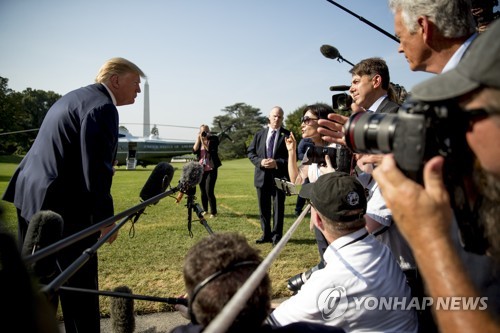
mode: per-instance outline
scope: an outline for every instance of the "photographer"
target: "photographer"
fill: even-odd
[[[210,217],[215,218],[217,215],[217,210],[216,199],[214,191],[218,173],[218,169],[222,164],[218,155],[219,138],[215,135],[212,135],[208,125],[204,124],[200,126],[200,131],[193,147],[193,153],[196,154],[198,161],[204,168],[202,179],[199,185],[201,193],[201,199],[203,208],[205,212],[207,212],[210,205]]]
[[[469,50],[456,68],[429,80],[415,87],[412,92],[413,97],[423,102],[456,102],[459,106],[450,111],[463,117],[465,124],[463,134],[476,159],[474,165],[479,170],[475,172],[474,184],[467,189],[467,194],[471,207],[478,207],[477,215],[480,222],[485,228],[485,235],[489,241],[487,253],[499,262],[499,243],[500,165],[499,161],[500,151],[498,144],[500,137],[500,41],[500,22],[495,22],[490,28],[473,42]],[[447,160],[441,156],[432,157],[425,165],[423,173],[423,186],[404,176],[397,166],[393,155],[387,155],[379,168],[374,171],[374,175],[401,231],[411,246],[430,295],[435,298],[440,297],[479,297],[479,293],[467,274],[459,253],[452,238],[453,214],[450,198],[443,179],[443,167]],[[500,332],[498,311],[468,310],[462,307],[458,310],[451,311],[443,309],[434,311],[441,332]],[[488,304],[496,302],[489,297]],[[498,280],[497,274],[493,279]]]

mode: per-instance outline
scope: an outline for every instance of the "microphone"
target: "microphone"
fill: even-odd
[[[330,86],[329,90],[332,91],[345,91],[350,90],[350,86],[346,85],[339,85],[335,86]]]
[[[181,176],[179,180],[179,186],[182,192],[182,189],[185,193],[189,188],[197,185],[201,182],[203,174],[203,167],[199,162],[191,161],[183,166],[183,170]]]
[[[168,186],[169,186],[174,174],[174,169],[168,162],[162,162],[156,165],[141,191],[140,196],[143,201],[147,200],[159,194],[164,192]],[[159,202],[153,203],[155,204]]]
[[[135,329],[134,302],[133,298],[116,297],[112,297],[110,304],[110,314],[113,332],[116,333],[133,333]],[[114,292],[132,294],[132,290],[126,286],[120,286],[113,289]]]
[[[320,48],[321,53],[327,58],[332,59],[337,59],[340,63],[340,61],[344,61],[351,65],[352,66],[354,66],[354,64],[345,59],[341,56],[339,52],[335,47],[328,45],[322,45]]]
[[[328,45],[325,44],[320,47],[320,51],[323,55],[325,57],[331,59],[336,59],[340,57],[340,53],[339,52],[335,47]]]
[[[203,175],[203,167],[199,162],[191,161],[183,166],[183,168],[178,187],[180,188],[180,192],[177,196],[176,203],[178,203],[182,200],[183,196],[190,189],[188,188],[194,187],[200,183],[202,179]]]
[[[50,210],[38,211],[35,215],[34,215],[29,223],[22,249],[22,255],[25,256],[31,255],[41,249],[53,244],[62,239],[62,234],[64,223],[62,217],[58,214]],[[40,260],[29,267],[32,271],[39,279],[41,283],[48,283],[55,275],[59,271],[55,253]]]

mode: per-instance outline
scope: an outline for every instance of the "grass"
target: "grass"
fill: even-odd
[[[105,244],[98,250],[99,262],[99,281],[101,290],[110,290],[121,285],[126,285],[136,294],[164,297],[177,297],[184,294],[184,286],[182,271],[184,256],[188,249],[208,233],[196,219],[192,223],[192,237],[190,237],[187,226],[187,212],[185,196],[181,203],[177,204],[174,197],[166,197],[157,204],[148,207],[135,225],[128,221],[120,230],[118,239],[112,244]],[[256,193],[253,183],[253,166],[248,159],[223,161],[223,166],[219,170],[216,192],[218,208],[218,218],[206,220],[214,232],[237,232],[245,236],[251,244],[259,249],[264,258],[272,249],[271,244],[255,245],[255,240],[261,236],[258,207]],[[309,229],[309,222],[307,217],[300,225],[284,249],[271,267],[270,272],[273,289],[273,298],[291,296],[285,285],[288,278],[317,264],[319,258],[313,233]],[[112,192],[115,204],[115,213],[123,211],[140,203],[139,193],[155,166],[133,170],[118,168],[113,181]],[[20,159],[0,156],[0,193],[3,193]],[[135,300],[135,311],[140,314],[173,310],[171,306],[160,302],[141,301]],[[15,209],[11,203],[1,202],[8,230],[16,235],[17,222]],[[295,220],[294,212],[296,197],[287,197],[285,209],[285,233]],[[109,316],[109,298],[103,296],[100,300],[102,316]],[[171,163],[176,170],[172,184],[176,186],[182,171],[183,163]],[[195,202],[201,203],[198,197]]]

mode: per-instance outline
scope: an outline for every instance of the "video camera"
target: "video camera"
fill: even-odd
[[[351,113],[351,105],[353,102],[351,95],[347,92],[351,87],[347,85],[339,85],[337,86],[331,86],[329,91],[344,91],[344,92],[337,94],[332,95],[332,107],[335,112],[348,117]]]
[[[349,116],[351,111],[351,105],[353,102],[353,100],[350,94],[346,93],[339,93],[341,94],[336,94],[332,95],[332,106],[334,110],[338,113],[345,115],[346,115],[345,112],[348,112],[347,116]]]

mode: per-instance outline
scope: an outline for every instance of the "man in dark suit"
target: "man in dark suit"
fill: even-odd
[[[288,153],[284,139],[289,136],[290,132],[282,127],[284,113],[281,107],[276,106],[271,109],[269,116],[269,125],[256,133],[247,151],[249,159],[255,165],[254,182],[254,186],[256,187],[259,205],[261,226],[263,234],[261,238],[256,240],[257,244],[268,242],[275,244],[281,239],[283,230],[285,194],[284,192],[276,188],[274,178],[284,178],[289,179],[288,172]],[[273,226],[271,230],[271,212],[273,217]]]
[[[390,113],[396,113],[400,106],[394,101],[390,101],[388,94],[390,83],[390,78],[388,66],[384,60],[380,58],[368,58],[359,62],[349,71],[352,75],[351,86],[349,91],[356,105],[367,111]]]
[[[146,77],[141,69],[126,59],[114,58],[106,62],[99,71],[94,84],[70,92],[57,101],[49,110],[31,148],[15,172],[2,199],[14,203],[18,213],[19,243],[23,244],[30,219],[40,210],[50,210],[62,215],[64,222],[63,237],[67,237],[114,215],[113,199],[110,192],[118,141],[118,128],[119,120],[117,106],[133,104],[137,95],[141,92],[140,85],[141,77]],[[99,296],[86,293],[65,292],[61,290],[59,296],[63,313],[66,332],[100,332]],[[95,244],[99,237],[109,233],[115,225],[113,224],[92,235],[65,248],[57,253],[57,258],[62,270],[66,269],[88,248]],[[66,286],[98,290],[98,262],[96,254],[67,281]],[[112,235],[107,242],[112,243],[118,235]],[[53,304],[58,305],[56,296]]]

